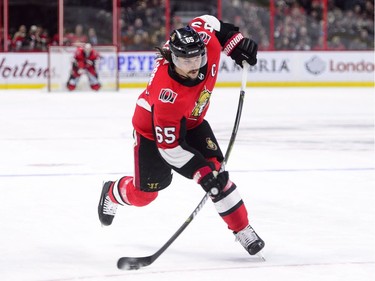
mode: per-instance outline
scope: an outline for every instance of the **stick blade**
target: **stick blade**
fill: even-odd
[[[265,262],[266,260],[264,256],[263,251],[261,251],[256,254],[260,259],[261,261]]]
[[[118,260],[117,265],[118,269],[123,270],[137,270],[143,267],[150,265],[152,262],[152,261],[151,257],[143,257],[139,258],[129,257],[122,257]]]

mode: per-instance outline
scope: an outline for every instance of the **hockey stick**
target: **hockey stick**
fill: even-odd
[[[173,235],[158,251],[153,254],[149,256],[141,257],[122,257],[118,259],[117,265],[118,269],[127,270],[134,270],[147,266],[151,264],[170,246],[185,229],[192,221],[198,213],[203,207],[210,196],[210,192],[207,192],[198,205],[190,215],[181,226]],[[235,121],[231,136],[225,156],[221,168],[223,171],[227,162],[234,144],[237,133],[239,126],[241,116],[245,93],[246,84],[247,80],[247,76],[249,68],[249,64],[244,60],[243,66],[240,95],[237,112]]]

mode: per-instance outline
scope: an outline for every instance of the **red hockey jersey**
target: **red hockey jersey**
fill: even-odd
[[[99,53],[95,50],[93,48],[87,56],[83,47],[78,47],[74,55],[74,59],[76,64],[78,68],[83,69],[92,66],[96,60],[98,60],[100,57]]]
[[[145,137],[152,140],[156,139],[157,146],[162,157],[174,168],[180,169],[188,162],[192,159],[198,162],[191,166],[198,167],[202,167],[208,165],[206,160],[188,147],[184,141],[183,137],[186,131],[196,127],[203,121],[210,103],[210,98],[217,78],[219,67],[220,55],[222,47],[215,35],[215,30],[202,18],[196,18],[189,23],[200,35],[206,45],[207,55],[207,64],[201,68],[197,80],[186,80],[177,75],[171,68],[169,62],[162,58],[157,59],[149,82],[145,90],[139,97],[132,122],[136,131]],[[191,178],[196,170],[184,173],[184,175]]]

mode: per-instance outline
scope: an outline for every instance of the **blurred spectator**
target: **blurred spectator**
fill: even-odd
[[[281,41],[278,41],[276,47],[275,45],[276,49],[281,50],[290,50],[292,47],[292,45],[290,41],[289,37],[285,36],[281,38]]]
[[[329,49],[334,50],[345,50],[345,46],[344,45],[341,41],[341,38],[338,36],[334,36],[330,42],[329,43]]]
[[[147,50],[154,50],[154,46],[160,46],[165,40],[165,0],[138,1],[122,0],[120,2],[122,8],[121,13],[121,19],[124,21],[120,21],[121,27],[121,50],[130,51]]]
[[[96,30],[92,27],[88,29],[88,43],[90,43],[92,45],[98,45],[98,39],[96,34]]]
[[[240,28],[245,37],[248,37],[258,42],[259,46],[259,50],[266,50],[270,48],[270,43],[268,34],[270,33],[269,5],[264,3],[254,3],[255,1],[233,0],[222,0],[222,20],[226,22],[231,22]]]
[[[356,50],[365,50],[373,48],[375,46],[369,42],[368,37],[369,37],[368,32],[366,29],[362,29],[361,31],[360,29],[360,33],[359,37],[354,38],[354,40],[350,42],[349,47],[349,49]]]
[[[366,0],[364,12],[365,17],[369,20],[372,21],[374,21],[374,2],[370,0]]]
[[[357,50],[374,49],[374,6],[373,1],[365,0],[344,0],[342,1],[335,1],[334,3],[330,2],[330,7],[328,13],[328,46],[335,46],[337,43],[337,37],[340,37],[340,43],[347,49]]]
[[[163,45],[163,42],[165,38],[164,37],[164,32],[163,32],[160,30],[158,30],[151,35],[150,40],[150,45],[156,47],[160,47],[160,49]]]
[[[125,32],[123,33],[122,38],[122,50],[126,50],[131,46],[134,44],[135,28],[133,25],[129,25]]]
[[[324,49],[324,34],[325,36],[323,12],[325,0],[275,0],[274,21],[274,48],[277,50],[284,50],[289,48],[289,50],[320,50]],[[328,0],[328,25],[327,36],[328,40],[327,44],[328,48],[338,49],[342,50],[347,49],[374,49],[374,2],[370,0]],[[222,12],[224,21],[232,21],[251,37],[259,43],[259,50],[265,50],[269,48],[266,38],[271,30],[269,26],[269,1],[222,0]]]
[[[39,37],[39,41],[38,48],[42,51],[47,51],[48,49],[48,45],[49,45],[51,41],[49,35],[49,33],[47,29],[42,29],[40,34]]]
[[[258,49],[261,50],[268,50],[270,47],[269,37],[267,31],[264,29],[263,29],[259,31],[259,36],[260,40],[258,42]]]
[[[36,50],[38,43],[40,40],[37,26],[36,25],[32,25],[29,30],[28,34],[25,38],[24,43],[24,49],[29,50]]]
[[[171,31],[172,30],[182,28],[184,25],[182,21],[181,17],[177,16],[176,16],[172,17]]]
[[[313,44],[312,50],[318,51],[318,50],[320,51],[325,49],[324,42],[324,37],[322,36],[320,37],[319,37],[318,41],[314,46]]]
[[[231,22],[240,27],[244,35],[253,39],[258,42],[259,50],[322,50],[326,48],[336,50],[374,50],[374,0],[274,0],[274,20],[270,20],[270,8],[271,2],[267,0],[221,0],[222,6],[222,21]],[[146,1],[120,0],[120,18],[119,22],[121,50],[153,50],[155,46],[161,46],[166,39],[165,0],[150,0]],[[49,44],[58,45],[60,39],[56,33],[51,39],[46,28],[37,23],[27,23],[30,28],[25,25],[15,26],[10,27],[9,50],[16,51],[28,50],[37,51],[46,51]],[[88,23],[93,17],[104,27],[113,19],[108,7],[104,6],[99,10],[89,10],[96,11],[93,15],[85,12],[85,28],[90,27],[85,35],[83,24],[77,24],[74,30],[67,33],[64,30],[63,45],[74,45],[89,42],[93,45],[102,44],[111,40],[112,34],[108,35],[108,31],[104,28],[99,29],[97,25]],[[171,29],[180,27],[184,25],[183,15],[177,14],[171,10]],[[328,6],[327,17],[327,26],[325,22],[325,2]],[[190,2],[174,0],[178,4]],[[107,1],[97,1],[94,6],[101,2]],[[75,22],[74,18],[69,22]],[[275,25],[270,27],[271,22]],[[272,29],[274,33],[270,35]]]
[[[66,31],[66,28],[64,28],[63,31],[63,36],[62,41],[63,39],[62,45],[71,45],[70,41],[68,39],[68,35]],[[59,34],[57,33],[55,34],[54,34],[51,40],[50,44],[53,45],[59,45]]]
[[[133,44],[127,46],[125,50],[132,51],[147,50],[149,46],[148,46],[147,42],[144,41],[143,34],[141,33],[136,33],[133,37]]]
[[[88,42],[88,39],[86,35],[84,34],[83,27],[81,24],[77,24],[75,27],[75,29],[74,33],[69,33],[67,36],[67,45],[81,45]]]
[[[4,41],[5,41],[4,38],[4,30],[1,26],[0,24],[0,51],[3,51]]]
[[[4,39],[4,31],[3,27],[0,27],[0,50],[3,51],[4,44],[5,46],[6,44],[6,49],[8,50],[12,50],[11,49],[12,38],[10,34],[8,34]]]
[[[299,30],[297,42],[296,46],[294,48],[295,50],[299,50],[306,51],[311,50],[312,46],[311,45],[311,39],[309,36],[308,31],[306,26],[301,26]]]
[[[25,43],[27,32],[27,30],[25,25],[21,25],[16,33],[13,35],[12,40],[12,49],[16,51],[20,51],[24,46],[26,42]]]
[[[278,0],[276,5],[275,30],[274,36],[275,44],[275,49],[284,48],[286,47],[285,41],[286,41],[285,37],[288,38],[290,50],[310,50],[315,46],[319,45],[319,41],[321,42],[323,34],[322,26],[321,22],[322,18],[322,2],[318,0],[310,1],[302,1],[290,0],[288,1]],[[282,43],[278,43],[281,39]]]

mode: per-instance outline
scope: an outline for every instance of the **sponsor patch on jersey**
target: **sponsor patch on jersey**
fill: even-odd
[[[177,93],[174,92],[170,89],[162,89],[159,95],[159,100],[163,102],[164,103],[174,103],[177,97]]]
[[[218,149],[216,144],[209,138],[206,138],[207,148],[208,149],[215,151]]]

